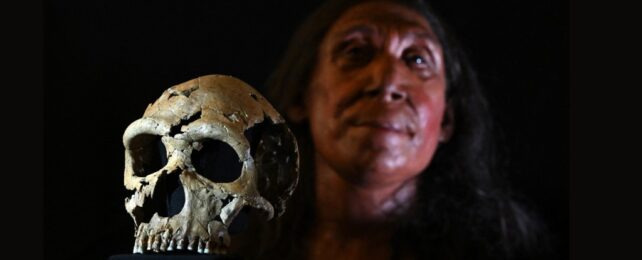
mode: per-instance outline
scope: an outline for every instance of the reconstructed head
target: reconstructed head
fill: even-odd
[[[285,203],[292,193],[298,180],[299,155],[296,141],[283,119],[261,94],[242,81],[230,76],[208,75],[191,80],[167,89],[154,103],[149,105],[142,117],[129,125],[123,136],[125,151],[125,165],[124,182],[126,189],[135,193],[125,200],[126,209],[133,218],[136,226],[134,253],[142,253],[146,251],[160,252],[185,249],[205,253],[226,253],[232,243],[227,229],[239,212],[246,206],[265,212],[266,222],[275,215],[280,216],[285,211]],[[174,207],[177,196],[184,205]]]
[[[485,224],[499,219],[489,213],[487,206],[506,202],[500,182],[495,183],[496,149],[493,137],[493,121],[475,72],[463,50],[424,0],[327,0],[312,13],[297,29],[282,60],[267,82],[269,100],[287,117],[301,147],[303,173],[295,200],[300,201],[286,214],[289,219],[303,223],[274,233],[281,236],[273,244],[268,238],[265,243],[274,248],[269,254],[279,256],[284,253],[296,256],[307,255],[305,242],[296,239],[307,233],[315,220],[309,217],[318,205],[317,175],[313,174],[322,162],[341,174],[341,178],[360,185],[378,185],[416,178],[417,182],[413,208],[401,217],[413,220],[403,223],[397,231],[395,245],[414,247],[422,258],[439,258],[442,247],[431,248],[423,243],[417,243],[417,238],[438,237],[449,243],[450,235],[460,230],[490,230],[488,234],[495,232],[496,225]],[[470,226],[470,218],[483,224]],[[439,227],[436,233],[426,232],[434,227]],[[443,246],[445,255],[449,256],[450,250]],[[471,206],[470,201],[480,202]]]
[[[344,178],[360,185],[387,185],[391,183],[401,183],[415,177],[427,167],[436,149],[439,140],[446,140],[452,126],[441,122],[446,110],[446,80],[441,46],[428,21],[416,11],[398,4],[387,2],[366,2],[349,8],[329,29],[319,47],[317,62],[305,96],[307,102],[303,109],[307,117],[318,156]]]
[[[349,106],[360,97],[370,97],[414,105],[417,118],[414,125],[429,130],[424,137],[416,134],[417,130],[407,131],[424,141],[425,146],[416,146],[416,152],[431,156],[419,158],[408,157],[411,163],[406,163],[402,160],[376,160],[392,164],[381,164],[376,168],[383,169],[389,166],[402,165],[425,168],[427,158],[434,177],[437,170],[451,177],[445,172],[463,167],[472,172],[485,171],[486,167],[482,162],[491,156],[490,149],[492,121],[482,90],[464,52],[425,2],[420,0],[332,0],[324,3],[306,20],[295,34],[283,59],[268,81],[268,97],[278,110],[286,116],[294,133],[302,144],[301,151],[307,157],[303,161],[304,168],[311,155],[320,147],[307,147],[310,143],[326,145],[327,141],[313,139],[322,135],[351,138],[346,131],[346,135],[341,135],[341,115],[349,115]],[[394,116],[384,120],[386,106],[372,102],[371,107],[379,113],[366,113],[367,121],[375,121],[384,127],[413,129],[413,121],[397,122],[401,117]],[[314,119],[331,118],[331,124],[336,123],[336,133],[314,130]],[[387,137],[374,139],[386,144],[404,139]],[[323,109],[315,109],[311,97],[320,101],[316,106]],[[390,158],[401,158],[388,149]],[[382,158],[377,156],[371,156],[361,153],[366,158]],[[409,172],[416,172],[416,168],[408,168]],[[356,147],[364,143],[358,143],[347,148]],[[407,153],[411,149],[400,149]],[[314,137],[314,131],[321,135]],[[333,154],[349,150],[344,149]],[[349,139],[354,144],[356,139]]]

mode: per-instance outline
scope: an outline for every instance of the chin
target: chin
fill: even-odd
[[[362,159],[363,164],[363,168],[367,171],[373,172],[377,172],[384,175],[396,175],[401,172],[405,172],[412,171],[409,166],[410,166],[414,163],[412,159],[406,153],[402,153],[398,151],[391,151],[391,149],[381,149],[368,153],[364,153]]]
[[[366,186],[379,186],[393,184],[397,183],[404,182],[417,176],[422,172],[422,169],[414,169],[406,167],[394,167],[396,166],[384,163],[377,163],[375,162],[367,167],[361,168],[365,170],[355,173],[361,175],[357,177],[358,182]]]

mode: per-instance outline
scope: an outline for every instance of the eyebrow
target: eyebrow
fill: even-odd
[[[349,35],[354,33],[371,34],[377,31],[372,25],[364,24],[359,24],[351,26],[337,33],[331,37],[337,39],[342,39]],[[431,31],[426,31],[426,29],[420,26],[414,26],[411,28],[401,37],[406,37],[413,34],[416,36],[413,38],[420,38],[427,39],[433,41],[439,42],[435,34]]]
[[[437,42],[437,43],[439,42],[437,38],[434,34],[434,33],[424,31],[420,32],[414,32],[410,31],[412,32],[407,32],[406,35],[413,34],[415,35],[415,38],[422,38]]]
[[[348,29],[340,29],[339,32],[330,35],[330,42],[334,43],[330,46],[331,60],[334,61],[337,55],[336,54],[341,50],[343,46],[347,44],[346,37],[356,33],[366,35],[371,35],[377,33],[378,29],[377,27],[366,23],[355,23],[352,25],[346,26]],[[401,38],[406,39],[410,38],[413,41],[419,40],[428,41],[440,45],[440,42],[434,33],[430,30],[418,25],[412,25],[401,35]]]
[[[339,38],[341,39],[351,34],[358,33],[367,34],[371,34],[375,32],[375,30],[372,26],[364,24],[360,24],[360,25],[351,26],[347,29],[345,29],[333,35],[333,38]]]
[[[438,43],[440,42],[438,38],[434,33],[431,28],[426,28],[422,26],[418,25],[408,24],[405,30],[401,31],[397,30],[400,34],[398,36],[403,39],[411,38],[414,40],[418,39],[425,40]]]

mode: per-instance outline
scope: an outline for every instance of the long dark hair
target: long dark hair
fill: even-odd
[[[393,241],[393,252],[410,252],[420,258],[455,259],[522,259],[527,256],[534,258],[541,252],[549,251],[540,242],[541,226],[524,207],[515,201],[497,169],[497,149],[492,120],[488,105],[474,71],[462,50],[446,28],[427,4],[420,0],[398,0],[394,2],[416,11],[428,20],[439,39],[443,50],[446,68],[447,86],[447,103],[454,115],[455,130],[449,142],[439,146],[428,168],[420,175],[416,203],[404,216],[400,216]],[[319,46],[332,24],[349,8],[364,1],[333,0],[323,3],[297,30],[281,62],[267,82],[267,97],[277,110],[287,117],[287,109],[302,102],[316,64]],[[313,153],[314,149],[307,123],[298,124],[288,122],[298,141],[301,154],[301,171],[299,185],[288,205],[285,215],[263,232],[258,254],[266,258],[301,259],[306,249],[303,239],[315,216],[314,205]]]

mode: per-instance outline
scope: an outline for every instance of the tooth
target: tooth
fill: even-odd
[[[193,251],[195,248],[194,249],[195,245],[196,239],[191,239],[189,242],[189,244],[187,249],[191,251]]]
[[[138,239],[136,244],[134,248],[134,253],[142,253],[140,254],[144,253],[142,251],[142,245],[141,243],[143,242],[139,239]]]
[[[151,251],[152,250],[153,240],[153,236],[149,236],[147,240],[147,251]]]
[[[166,251],[168,245],[168,241],[170,238],[170,234],[169,230],[164,230],[166,231],[162,234],[161,239],[160,250],[164,252],[165,251]]]
[[[139,239],[138,247],[138,251],[141,253],[143,253],[144,248],[146,244],[147,238],[146,236],[141,236]]]
[[[146,240],[141,239],[141,243],[139,244],[138,251],[141,253],[143,253],[145,249],[146,245]]]
[[[180,250],[184,250],[183,249],[185,243],[185,239],[180,239],[177,244],[176,249]]]
[[[197,252],[202,254],[204,249],[204,243],[203,241],[199,241],[198,244],[198,248]]]
[[[154,236],[153,245],[152,243],[152,248],[154,252],[159,252],[159,247],[161,239],[161,236],[157,234],[157,235]]]
[[[204,254],[205,247],[206,249],[205,244],[205,240],[198,239],[201,241],[198,244],[198,252],[202,254],[203,252]]]
[[[136,240],[136,244],[135,242],[134,252],[137,253],[141,253],[142,255],[142,249],[144,242],[143,236],[142,234],[137,237]]]
[[[139,227],[136,238],[137,242],[136,241],[137,247],[137,252],[139,253],[143,253],[143,247],[144,247],[147,240],[147,232],[146,227],[148,226],[144,223],[142,223]]]
[[[139,244],[139,241],[137,237],[135,238],[135,242],[132,252],[133,254],[137,253],[137,248]]]
[[[167,251],[173,251],[175,246],[175,240],[172,238],[169,243],[168,248],[167,246]]]
[[[208,240],[205,245],[204,253],[206,254],[210,254],[211,251],[212,253],[212,246],[215,244],[210,240]]]

